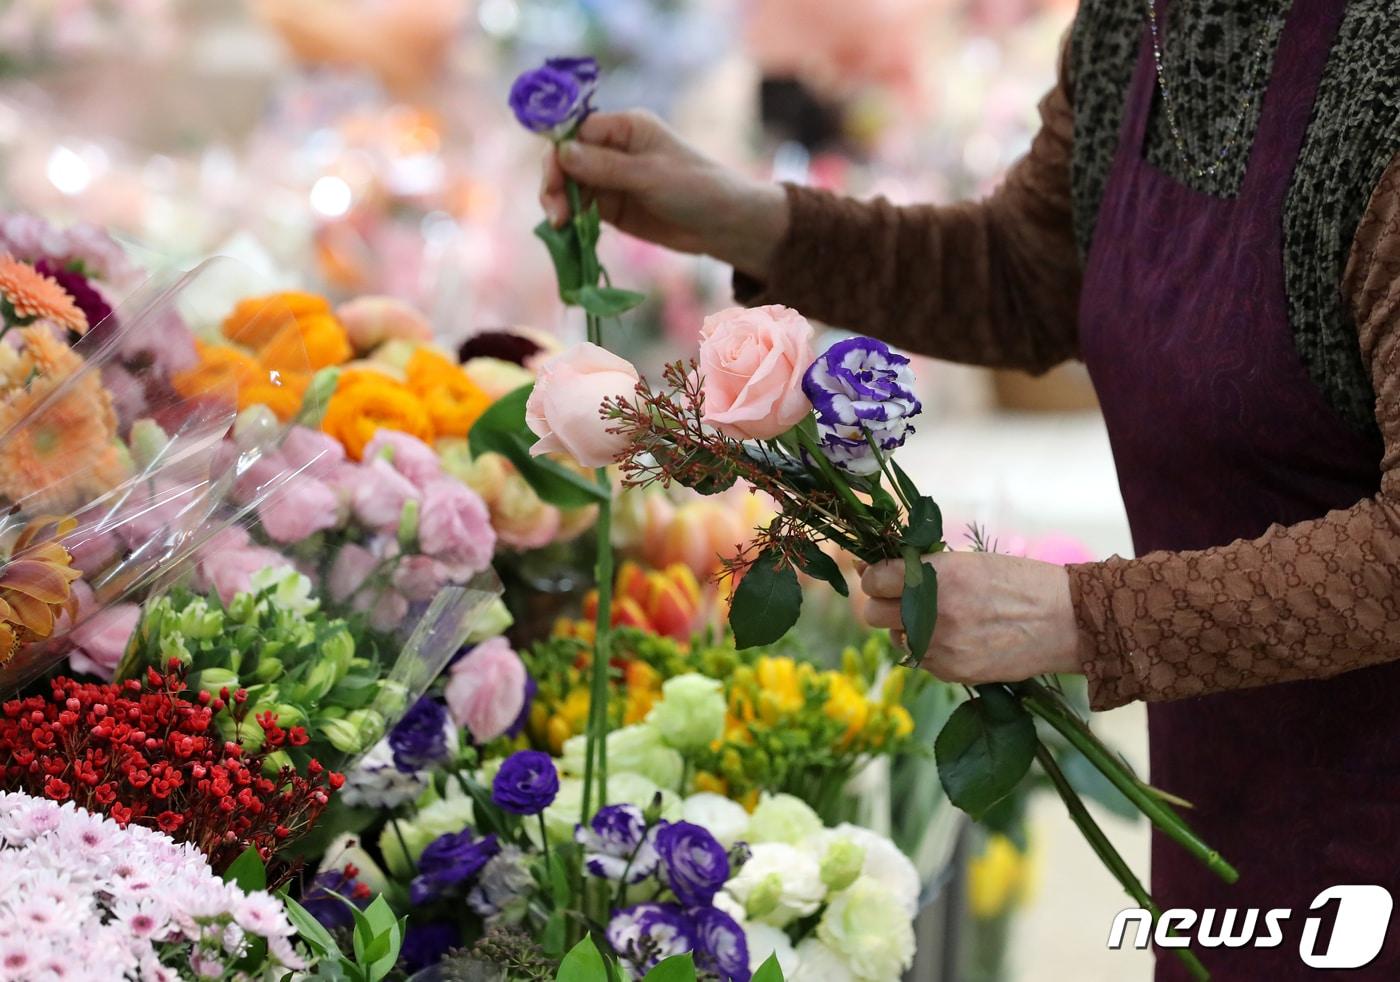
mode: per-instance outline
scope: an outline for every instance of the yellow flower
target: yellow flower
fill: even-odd
[[[906,708],[901,705],[896,705],[889,708],[889,714],[894,724],[893,731],[895,739],[903,739],[911,735],[915,727],[912,717]]]
[[[1033,858],[1020,850],[1007,836],[992,832],[988,837],[981,853],[970,860],[968,871],[969,906],[975,917],[986,920],[999,917],[1028,899],[1033,888],[1034,874]]]
[[[858,735],[865,726],[870,713],[870,705],[862,692],[848,677],[840,673],[830,672],[825,675],[828,684],[827,699],[823,710],[826,716],[846,724],[846,730],[842,738],[842,743],[848,743]]]
[[[771,697],[775,709],[782,714],[790,714],[799,710],[804,704],[799,667],[792,657],[764,657],[759,659],[755,669],[760,692]]]
[[[695,792],[707,792],[722,795],[727,797],[729,792],[729,785],[727,781],[719,776],[707,771],[700,771],[695,774],[693,783]]]

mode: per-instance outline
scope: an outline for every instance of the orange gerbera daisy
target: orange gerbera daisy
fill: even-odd
[[[439,437],[465,437],[473,425],[492,403],[490,396],[466,375],[459,365],[429,348],[421,347],[414,351],[406,367],[407,384],[423,401],[432,419],[435,431]]]
[[[65,329],[81,334],[88,330],[87,317],[73,299],[53,278],[37,272],[31,265],[4,254],[0,259],[0,295],[10,306],[17,317],[26,322],[38,319],[46,319]]]
[[[0,405],[0,466],[0,498],[8,502],[26,501],[26,507],[66,511],[92,496],[110,489],[125,476],[125,466],[111,454],[115,432],[115,418],[109,398],[96,379],[65,386],[63,377],[38,377],[26,388],[15,389]]]

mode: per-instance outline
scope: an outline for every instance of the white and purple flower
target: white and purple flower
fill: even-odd
[[[690,913],[695,926],[696,942],[695,954],[697,968],[714,975],[725,982],[749,982],[751,977],[749,952],[745,931],[731,915],[716,907],[694,909]]]
[[[871,441],[885,454],[900,447],[914,430],[909,421],[923,410],[912,390],[914,380],[909,358],[894,352],[887,345],[867,337],[852,337],[833,344],[806,371],[802,388],[815,409],[820,443],[834,465],[848,473],[864,476],[879,471],[879,460],[871,446]]]
[[[696,930],[694,921],[680,905],[672,903],[644,903],[615,911],[607,927],[607,940],[637,977],[642,977],[666,958],[691,951],[696,947]]]
[[[715,895],[730,877],[730,866],[727,851],[706,828],[683,821],[666,824],[657,831],[655,839],[661,867],[667,883],[678,900],[690,907],[709,907]]]
[[[591,875],[617,882],[625,878],[628,884],[635,884],[650,876],[657,868],[659,857],[654,843],[656,829],[649,834],[642,810],[631,803],[605,806],[597,812],[589,824],[576,826],[575,840],[584,848],[584,867]]]

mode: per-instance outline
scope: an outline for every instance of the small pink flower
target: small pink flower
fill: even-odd
[[[196,589],[203,591],[213,589],[225,603],[231,602],[233,597],[250,589],[252,575],[263,568],[290,568],[287,558],[272,550],[252,544],[247,532],[240,527],[231,527],[215,535],[200,549],[195,578]]]
[[[339,306],[336,312],[353,347],[360,353],[367,353],[386,341],[396,339],[427,342],[432,340],[433,334],[432,326],[421,312],[405,302],[394,297],[370,295],[359,297]]]
[[[398,529],[405,504],[411,500],[419,500],[421,491],[407,478],[382,458],[375,458],[359,468],[352,498],[354,513],[357,519],[373,530],[392,534]]]
[[[519,716],[524,704],[527,672],[522,662],[505,638],[497,637],[479,644],[452,666],[444,694],[450,715],[457,724],[468,729],[476,743],[484,744],[504,734]]]
[[[75,647],[69,657],[73,670],[97,676],[105,680],[112,678],[141,616],[141,608],[137,604],[124,603],[98,610],[80,621],[68,637]]]
[[[443,475],[440,459],[435,451],[421,440],[409,434],[381,428],[365,447],[363,456],[366,461],[382,457],[420,489]]]
[[[449,579],[449,572],[440,561],[424,555],[411,555],[401,559],[394,571],[393,578],[394,587],[410,602],[422,602],[431,600]]]
[[[612,397],[631,397],[639,378],[636,369],[627,361],[596,345],[585,342],[551,359],[542,366],[526,407],[527,426],[541,439],[531,448],[531,455],[564,452],[585,467],[602,467],[611,464],[625,447],[625,438],[609,432],[610,424],[599,415],[603,402]]]
[[[302,426],[295,426],[289,430],[282,442],[281,455],[287,467],[323,481],[329,480],[339,465],[347,459],[343,445],[337,440],[323,432]]]
[[[424,489],[418,534],[420,547],[425,554],[432,556],[455,568],[454,573],[467,575],[489,568],[496,543],[496,534],[491,525],[489,512],[481,497],[454,478],[442,478],[428,484]]]
[[[341,548],[332,564],[327,580],[327,589],[332,599],[338,603],[343,603],[357,592],[378,566],[379,561],[370,551],[359,545],[349,542]]]
[[[300,543],[319,531],[336,527],[339,522],[339,497],[333,489],[322,481],[303,476],[292,478],[282,487],[259,504],[257,512],[263,528],[273,541],[281,543]]]
[[[734,439],[770,440],[792,428],[811,411],[811,404],[801,389],[803,376],[814,360],[812,326],[798,312],[783,306],[772,305],[749,309],[731,308],[707,317],[702,328],[698,359],[705,400],[704,421]]]

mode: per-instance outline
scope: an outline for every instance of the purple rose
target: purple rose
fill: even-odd
[[[513,84],[509,98],[511,108],[521,125],[536,133],[552,132],[559,135],[581,122],[592,110],[591,102],[598,76],[597,63],[590,58],[563,58],[549,60],[544,66],[522,73]]]
[[[724,982],[749,982],[750,976],[748,947],[744,930],[730,915],[716,908],[697,908],[690,912],[695,928],[696,969],[716,975]]]
[[[400,964],[404,970],[411,973],[437,965],[452,949],[464,946],[461,930],[451,923],[439,921],[422,922],[411,918],[402,943]]]
[[[802,388],[815,409],[819,439],[830,460],[838,467],[855,475],[870,475],[879,471],[879,463],[866,435],[887,454],[903,444],[913,429],[908,421],[923,409],[912,390],[914,379],[908,358],[896,353],[881,342],[865,337],[852,337],[833,344],[806,371]]]
[[[648,835],[647,823],[640,808],[630,804],[605,806],[597,812],[589,824],[576,826],[575,840],[584,848],[584,868],[593,876],[618,881],[626,877],[627,883],[633,884],[647,878],[655,871],[659,860],[652,836]]]
[[[410,883],[410,900],[416,906],[441,898],[474,878],[500,849],[494,834],[476,840],[472,829],[466,828],[458,833],[447,833],[433,840],[424,850],[419,859],[419,873]]]
[[[729,877],[730,867],[726,850],[707,829],[689,822],[677,822],[662,826],[656,834],[656,849],[659,855],[661,868],[671,889],[679,900],[688,907],[706,907],[711,904],[715,895]]]
[[[559,791],[559,776],[552,759],[546,752],[523,750],[515,753],[503,762],[493,782],[492,801],[505,811],[519,815],[534,815],[540,813],[553,802]]]
[[[628,963],[636,977],[641,977],[666,958],[693,950],[695,946],[695,925],[684,909],[677,904],[667,903],[643,903],[614,912],[606,931],[607,940],[616,953]]]
[[[396,769],[403,773],[412,773],[443,760],[449,755],[447,710],[440,703],[424,695],[415,703],[389,732],[388,739]]]

